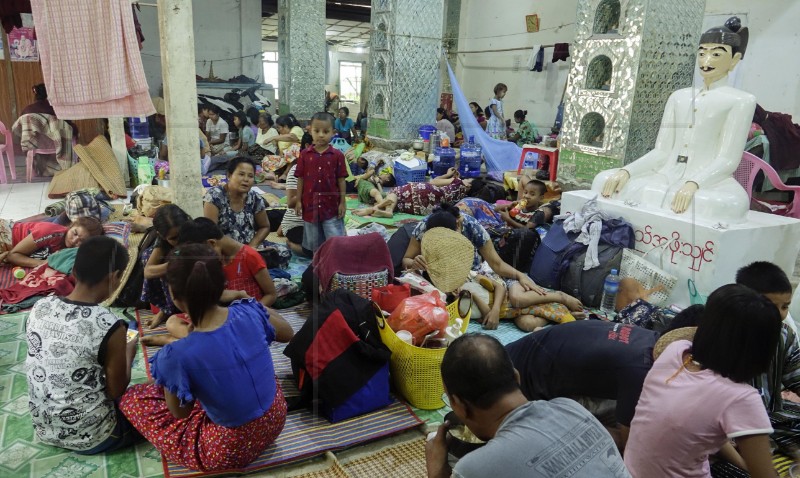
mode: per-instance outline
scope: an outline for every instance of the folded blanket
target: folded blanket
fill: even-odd
[[[49,205],[45,207],[44,213],[49,217],[55,217],[61,214],[66,209],[66,205],[65,200],[61,200]]]

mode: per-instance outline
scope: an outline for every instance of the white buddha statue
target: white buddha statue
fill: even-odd
[[[698,64],[704,83],[703,88],[687,88],[676,91],[668,98],[654,149],[622,168],[603,171],[594,178],[592,189],[605,197],[618,199],[643,208],[670,209],[677,214],[693,211],[696,216],[716,221],[742,222],[749,208],[749,196],[732,175],[740,163],[747,136],[756,106],[756,99],[752,94],[726,86],[728,75],[745,54],[748,38],[748,28],[742,28],[739,18],[733,17],[722,26],[710,29],[701,36],[698,52]]]

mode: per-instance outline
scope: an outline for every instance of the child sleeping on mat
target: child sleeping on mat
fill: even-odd
[[[479,274],[462,286],[460,290],[470,291],[473,300],[471,318],[481,320],[483,328],[493,330],[497,328],[500,320],[513,319],[516,326],[527,333],[541,328],[551,322],[559,324],[574,321],[585,316],[580,300],[565,293],[557,291],[546,292],[543,296],[534,291],[527,291],[516,281],[494,280]]]

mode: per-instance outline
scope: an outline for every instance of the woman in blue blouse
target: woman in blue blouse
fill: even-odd
[[[229,307],[218,306],[218,302],[225,287],[225,278],[219,257],[210,246],[203,244],[178,246],[169,256],[167,279],[176,305],[188,313],[193,329],[187,337],[167,345],[150,359],[150,370],[155,383],[137,385],[130,388],[122,398],[120,408],[133,426],[170,461],[195,470],[208,471],[242,468],[254,460],[278,437],[285,424],[287,405],[275,376],[269,345],[276,337],[276,327],[271,323],[267,309],[253,299],[233,302]],[[281,329],[289,325],[284,323],[275,325]],[[278,329],[278,336],[286,332]]]
[[[354,124],[353,120],[349,118],[349,109],[346,107],[341,107],[338,111],[338,116],[335,121],[334,127],[339,136],[351,143],[354,135]]]

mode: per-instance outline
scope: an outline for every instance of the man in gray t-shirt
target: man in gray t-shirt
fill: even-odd
[[[459,477],[464,478],[499,476],[506,478],[527,477],[630,478],[614,442],[606,430],[589,412],[572,400],[565,398],[529,402],[519,389],[519,376],[503,346],[493,337],[482,334],[467,334],[456,340],[448,347],[441,366],[444,385],[453,411],[477,437],[487,442],[484,446],[463,457],[451,471],[447,463],[446,424],[441,425],[435,437],[426,445],[426,465],[429,478]]]

